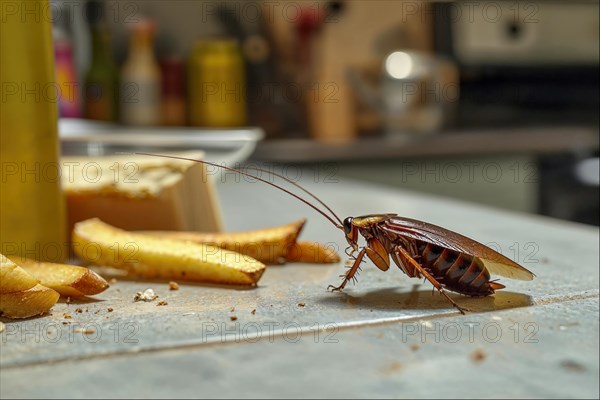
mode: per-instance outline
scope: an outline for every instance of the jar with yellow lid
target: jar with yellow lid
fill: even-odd
[[[192,52],[189,63],[188,80],[188,87],[190,124],[194,126],[217,127],[236,127],[246,125],[247,113],[245,66],[242,54],[236,41],[227,39],[198,41]]]

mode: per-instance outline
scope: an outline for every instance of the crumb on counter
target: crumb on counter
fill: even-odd
[[[112,312],[115,310],[111,307],[108,307],[107,310],[108,312]]]
[[[381,369],[380,372],[384,375],[390,375],[399,371],[403,368],[403,365],[399,362],[393,362]]]
[[[230,310],[230,312],[235,312],[235,307],[231,307]]]
[[[230,320],[232,321],[236,321],[238,319],[237,316],[230,316]]]
[[[253,309],[251,312],[252,315],[255,315],[256,313],[256,309]]]
[[[177,282],[171,281],[169,283],[169,290],[179,290],[179,286]]]
[[[158,297],[153,290],[154,289],[148,288],[150,289],[147,289],[143,292],[137,292],[134,297],[134,302],[142,301],[149,302],[154,300],[158,298]]]
[[[86,335],[93,334],[97,331],[95,329],[85,328],[77,328],[73,331],[76,333],[81,333]]]
[[[156,303],[156,306],[164,306],[168,305],[168,302],[164,301],[160,301]]]
[[[70,319],[73,317],[69,314],[65,313],[64,315],[63,313],[63,317],[66,319]]]
[[[298,303],[298,307],[305,307],[305,303]]]
[[[470,356],[471,360],[476,363],[479,363],[484,361],[487,355],[486,354],[483,350],[479,349],[478,349],[474,351],[473,351]]]
[[[573,360],[563,360],[560,364],[561,367],[569,371],[574,372],[583,372],[586,370],[585,366]]]

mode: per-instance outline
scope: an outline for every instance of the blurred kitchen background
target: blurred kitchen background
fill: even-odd
[[[308,168],[328,168],[333,174],[515,210],[599,225],[598,115],[599,19],[598,1],[489,1],[443,2],[354,0],[344,1],[205,1],[196,0],[52,1],[57,79],[64,87],[60,105],[61,117],[136,127],[185,127],[210,128],[259,127],[266,133],[251,157],[252,161],[296,164]],[[403,212],[399,210],[372,210],[376,212]]]

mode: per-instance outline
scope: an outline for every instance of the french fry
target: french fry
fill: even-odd
[[[332,249],[320,243],[305,241],[296,241],[304,225],[306,220],[299,220],[286,225],[275,227],[243,232],[227,233],[213,233],[166,231],[147,231],[142,233],[154,236],[197,243],[209,244],[248,255],[265,263],[276,263],[282,261],[313,263],[336,263],[340,261],[339,255]]]
[[[60,296],[58,292],[44,286],[38,284],[26,290],[9,293],[4,293],[0,294],[0,316],[10,318],[27,318],[43,314],[49,311],[58,300]]]
[[[266,265],[250,257],[210,245],[193,243],[125,231],[107,224],[96,218],[76,223],[73,232],[74,251],[79,258],[89,263],[114,267],[128,271],[130,275],[145,278],[174,279],[203,282],[244,285],[255,285],[263,274]]]
[[[287,260],[291,262],[316,263],[336,263],[340,261],[340,257],[334,249],[318,242],[302,241],[298,241],[292,246],[291,246],[287,255]]]
[[[274,264],[286,259],[289,248],[294,245],[306,221],[307,220],[303,219],[285,225],[243,232],[223,233],[186,232],[176,231],[145,231],[144,234],[165,238],[183,241],[213,245],[224,249],[241,253],[267,264]]]
[[[87,268],[72,265],[42,262],[20,257],[11,257],[12,261],[17,262],[25,271],[38,280],[41,284],[58,292],[65,297],[79,297],[98,294],[107,289],[109,285],[102,277],[93,271]]]
[[[19,266],[0,253],[0,294],[24,291],[32,288],[39,283],[39,280],[32,276]]]

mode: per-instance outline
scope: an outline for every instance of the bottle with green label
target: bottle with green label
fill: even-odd
[[[92,0],[86,4],[86,15],[90,28],[92,52],[91,64],[85,77],[85,117],[89,119],[114,122],[118,121],[118,95],[119,81],[118,70],[114,62],[110,42],[110,36],[104,17],[105,11],[102,3]]]

